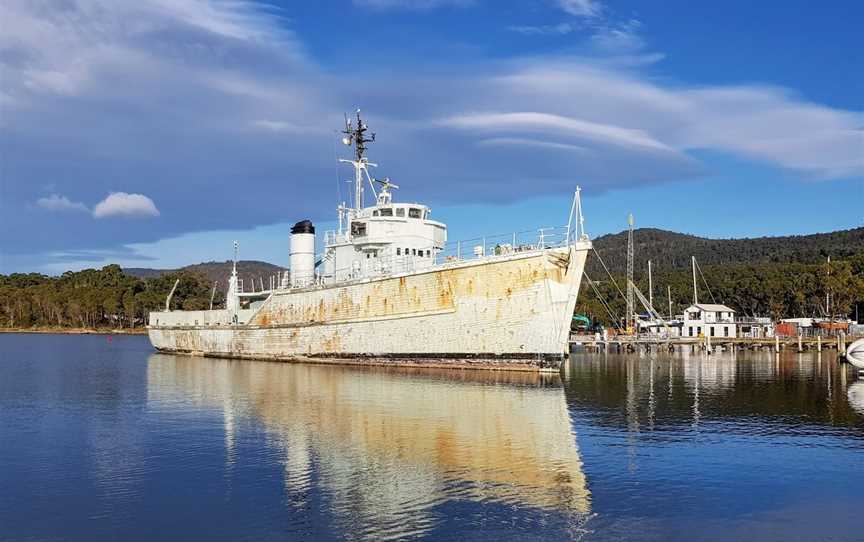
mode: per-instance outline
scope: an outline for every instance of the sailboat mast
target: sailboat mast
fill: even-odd
[[[829,255],[827,259],[827,269],[826,292],[826,315],[830,318],[828,319],[833,319],[832,315],[830,311],[830,266],[831,260]]]
[[[693,283],[693,301],[694,305],[698,304],[698,295],[696,277],[696,263],[695,256],[691,256],[692,275]]]
[[[652,269],[652,265],[651,260],[648,260],[648,270],[649,292],[649,304],[653,309],[653,290]]]
[[[633,283],[634,272],[633,268],[634,253],[633,236],[634,218],[631,212],[628,216],[628,233],[627,256],[627,276],[626,307],[627,311],[626,320],[626,325],[628,333],[632,333],[635,326],[635,309]]]
[[[669,309],[669,319],[672,320],[673,318],[672,304],[671,297],[671,286],[667,284],[667,293]]]

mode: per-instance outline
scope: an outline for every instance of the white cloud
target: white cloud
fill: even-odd
[[[630,53],[638,51],[645,47],[645,41],[639,33],[641,26],[641,22],[635,19],[632,19],[623,23],[608,25],[602,25],[596,28],[590,39],[594,48],[605,53],[622,54]]]
[[[257,119],[249,123],[252,128],[261,131],[275,133],[280,133],[297,135],[322,133],[322,127],[314,125],[302,125],[288,121],[265,119]],[[324,133],[333,131],[324,129]]]
[[[532,112],[511,112],[509,113],[484,113],[452,117],[441,121],[443,125],[466,129],[489,131],[498,133],[508,131],[543,133],[551,133],[620,146],[632,146],[664,151],[672,151],[670,147],[654,139],[642,131],[608,124],[602,124],[581,119],[546,113]]]
[[[557,0],[557,3],[560,8],[568,14],[580,17],[597,17],[603,12],[603,6],[596,0]]]
[[[600,3],[590,0],[558,0],[558,6],[571,16],[570,20],[554,24],[538,25],[513,25],[507,29],[527,36],[561,36],[576,34],[585,39],[583,45],[592,52],[607,55],[629,55],[644,49],[647,44],[640,33],[642,24],[638,19],[619,20],[612,14],[605,11]]]
[[[589,151],[585,147],[566,143],[525,138],[505,138],[493,138],[483,139],[478,142],[479,146],[493,147],[498,146],[529,147],[541,148],[572,152],[584,153]]]
[[[578,62],[557,61],[541,63],[493,79],[499,93],[509,96],[504,100],[511,108],[531,104],[544,104],[543,112],[565,118],[571,117],[598,124],[632,130],[654,143],[683,152],[698,149],[707,149],[755,159],[822,179],[864,175],[864,115],[860,112],[844,111],[804,101],[790,93],[771,87],[743,86],[692,88],[659,85],[632,73],[591,66]],[[627,132],[593,130],[599,135],[613,136]],[[563,121],[550,119],[545,125],[568,125]]]
[[[388,9],[427,10],[442,7],[466,7],[474,4],[475,0],[354,0],[354,4],[360,7],[383,10]]]
[[[70,201],[66,196],[64,196],[57,194],[51,194],[50,196],[40,198],[36,201],[36,205],[46,210],[59,212],[72,211],[78,211],[89,212],[88,208],[83,203]]]
[[[161,215],[153,201],[148,197],[141,194],[131,194],[123,192],[115,192],[110,194],[103,200],[96,204],[93,210],[93,214],[94,218],[104,218],[117,216],[128,217],[153,217]]]
[[[577,26],[568,22],[564,22],[552,25],[526,26],[517,25],[508,27],[509,30],[525,35],[566,35],[576,31]]]

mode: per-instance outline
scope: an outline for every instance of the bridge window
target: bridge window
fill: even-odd
[[[366,236],[366,224],[363,222],[351,222],[351,232],[352,236],[358,237],[362,237]]]
[[[409,218],[411,218],[420,219],[422,215],[421,210],[417,208],[409,208],[409,212],[408,214]]]
[[[373,212],[373,216],[379,216],[379,212],[378,210],[374,210]]]
[[[405,215],[405,209],[400,207],[401,208],[396,208],[395,212],[397,217],[404,217]]]
[[[401,248],[397,247],[396,250],[396,255],[399,256],[401,255]]]
[[[391,208],[382,208],[380,211],[380,215],[383,216],[388,216],[392,217],[393,215],[393,209]]]

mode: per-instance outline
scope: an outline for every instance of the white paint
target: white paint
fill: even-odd
[[[442,309],[409,311],[373,318],[348,318],[320,322],[313,320],[280,326],[277,316],[262,326],[194,325],[191,320],[208,311],[167,313],[171,323],[165,326],[166,313],[151,313],[150,339],[159,350],[197,352],[220,356],[272,359],[289,359],[305,356],[372,356],[417,355],[430,357],[456,355],[522,356],[526,359],[567,353],[569,328],[590,243],[584,241],[572,246],[461,262],[451,267],[393,277],[365,280],[346,285],[275,292],[256,315],[243,315],[242,323],[268,314],[275,315],[287,307],[331,305],[349,297],[352,304],[360,304],[388,281],[404,280],[406,296],[438,295],[433,291],[420,291],[423,285],[436,284],[438,275],[454,269],[480,286],[486,279],[501,280],[500,270],[510,262],[521,261],[537,273],[525,273],[536,277],[511,295],[486,296],[481,293],[454,296],[451,306]],[[561,282],[546,277],[544,270],[554,269],[554,257],[569,257],[564,278]],[[214,316],[216,322],[225,322],[225,316]],[[401,301],[394,298],[389,301],[395,305]]]
[[[314,281],[315,257],[315,237],[314,233],[295,233],[291,235],[290,260],[291,285],[294,287],[303,287],[311,285]]]

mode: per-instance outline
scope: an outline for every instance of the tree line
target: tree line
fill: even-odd
[[[181,270],[156,276],[141,278],[127,274],[116,264],[101,268],[67,272],[55,277],[35,273],[0,275],[0,328],[58,327],[83,328],[134,328],[144,325],[149,311],[162,309],[167,295],[176,280],[181,279],[172,300],[172,309],[201,310],[209,307],[212,288],[211,279],[191,270]],[[699,301],[725,303],[744,316],[770,316],[776,320],[785,317],[856,317],[856,309],[864,318],[864,251],[849,257],[822,263],[765,262],[705,265],[701,267],[704,277],[698,276]],[[607,326],[621,320],[625,313],[625,301],[618,291],[626,288],[624,273],[611,268],[614,283],[592,253],[580,291],[577,311]],[[653,274],[655,308],[661,315],[668,315],[667,285],[671,291],[672,315],[679,315],[693,300],[692,276],[689,268],[661,268]],[[648,297],[648,281],[644,270],[636,279],[637,287]],[[224,293],[217,290],[213,306],[224,306]],[[826,294],[831,302],[826,313]],[[644,312],[637,301],[637,312]]]
[[[55,277],[35,273],[0,275],[0,327],[19,329],[37,327],[100,328],[133,328],[145,325],[149,311],[164,309],[165,300],[176,279],[180,280],[172,300],[172,309],[199,310],[209,308],[211,295],[212,283],[202,275],[184,270],[148,278],[138,278],[127,274],[117,265],[109,265],[99,269],[88,269],[75,272],[69,271]],[[217,291],[215,302],[217,307],[224,302],[224,296]]]
[[[864,319],[864,251],[846,258],[820,263],[741,263],[700,266],[701,273],[697,273],[698,301],[705,303],[723,303],[736,310],[739,316],[767,316],[776,320],[787,317],[856,317],[856,309]],[[581,286],[577,311],[607,326],[624,318],[627,303],[618,290],[626,292],[625,274],[612,269],[613,282],[598,261],[597,256],[593,254],[588,258],[595,260],[587,267],[587,275]],[[693,301],[693,280],[690,268],[671,269],[667,267],[653,273],[653,306],[662,315],[669,317],[669,300],[667,285],[671,291],[672,315],[680,315]],[[647,274],[643,271],[634,281],[645,297],[649,296]],[[645,313],[644,309],[637,300],[636,312]],[[830,302],[826,311],[826,295]]]

